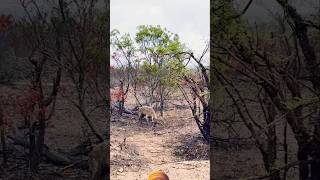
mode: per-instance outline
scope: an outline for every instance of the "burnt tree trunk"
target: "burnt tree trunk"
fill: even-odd
[[[120,95],[119,108],[119,114],[122,115],[124,110],[124,96],[123,91],[124,93],[123,85],[124,87],[124,83],[121,79],[120,82],[120,93],[119,91]]]
[[[207,105],[207,107],[204,107],[203,110],[204,117],[203,118],[204,121],[203,126],[203,135],[204,137],[207,141],[208,143],[210,139],[210,124],[211,118],[210,109]]]
[[[38,156],[36,144],[36,123],[31,124],[30,122],[29,124],[29,141],[30,145],[29,152],[29,163],[30,169],[32,173],[37,173],[38,171],[38,167],[40,156]]]
[[[3,110],[1,104],[0,105],[0,123],[1,139],[2,152],[3,156],[3,161],[2,165],[5,167],[7,166],[7,161],[6,146],[5,131],[5,125],[6,125],[3,113]]]
[[[160,114],[163,118],[164,103],[164,91],[161,85],[160,88]]]
[[[273,125],[269,127],[267,131],[267,156],[268,156],[265,162],[266,168],[266,169],[271,175],[270,179],[273,180],[280,180],[280,172],[275,172],[275,169],[277,157],[277,144],[276,127],[277,126]],[[274,123],[276,110],[272,103],[268,102],[267,103],[267,110],[268,114],[266,118],[267,123],[269,124],[273,122]]]

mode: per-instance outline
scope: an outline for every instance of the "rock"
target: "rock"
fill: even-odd
[[[122,173],[124,170],[122,167],[117,170]]]

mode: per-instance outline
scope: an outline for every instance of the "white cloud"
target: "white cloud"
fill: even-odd
[[[188,48],[192,49],[196,55],[201,53],[205,45],[205,41],[209,41],[209,26],[210,12],[209,0],[111,0],[111,26],[110,24],[111,29],[117,29],[124,33],[129,33],[134,36],[138,25],[160,25],[179,35],[182,42],[186,44]]]

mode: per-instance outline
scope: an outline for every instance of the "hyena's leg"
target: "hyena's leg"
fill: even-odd
[[[139,120],[139,124],[143,124],[142,123],[143,114],[141,113],[138,114],[139,117],[138,122]]]
[[[155,119],[152,115],[151,118],[152,127],[155,127],[155,120],[153,119]]]
[[[151,116],[147,116],[146,114],[146,119],[147,123],[149,123],[151,118]]]
[[[154,128],[156,126],[156,122],[154,121],[152,121],[152,127]]]
[[[142,114],[141,118],[141,122],[144,121],[145,121],[146,115],[144,114]]]

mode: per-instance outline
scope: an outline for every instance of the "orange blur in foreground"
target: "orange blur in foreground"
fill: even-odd
[[[169,178],[164,172],[160,170],[155,170],[157,171],[153,171],[149,174],[148,179],[149,180],[169,180]]]

